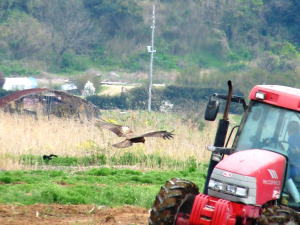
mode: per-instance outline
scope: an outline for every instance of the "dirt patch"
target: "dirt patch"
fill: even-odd
[[[0,224],[49,224],[53,225],[60,224],[119,224],[123,225],[136,224],[148,224],[149,213],[147,209],[138,207],[128,206],[117,208],[89,205],[64,205],[52,204],[50,205],[38,204],[30,206],[8,205],[0,204]]]

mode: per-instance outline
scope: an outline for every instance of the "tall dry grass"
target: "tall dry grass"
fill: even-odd
[[[120,124],[129,126],[138,134],[148,131],[161,129],[170,131],[174,130],[175,135],[173,140],[165,140],[158,138],[147,138],[145,144],[135,144],[131,147],[123,149],[118,149],[111,146],[113,144],[123,140],[110,131],[99,129],[90,122],[81,123],[71,119],[65,119],[53,117],[39,117],[37,121],[33,117],[14,114],[0,113],[0,169],[11,170],[17,170],[25,167],[18,162],[21,155],[44,155],[55,154],[59,156],[70,156],[74,157],[87,156],[94,154],[104,154],[108,159],[112,157],[118,158],[125,153],[135,153],[159,156],[163,158],[170,157],[175,160],[186,161],[191,158],[195,159],[197,163],[202,162],[207,162],[211,154],[206,150],[206,146],[213,143],[217,126],[217,122],[207,122],[203,131],[199,131],[196,125],[189,122],[183,124],[180,117],[172,114],[151,113],[135,111],[130,111],[123,113],[116,111],[103,111],[103,118]],[[147,160],[138,166],[141,168],[154,167],[157,165],[149,162],[152,159],[146,157]],[[168,169],[168,162],[161,162],[164,168]],[[27,169],[33,169],[37,167],[28,165]]]

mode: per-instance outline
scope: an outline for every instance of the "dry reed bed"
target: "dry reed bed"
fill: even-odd
[[[0,169],[16,170],[21,168],[18,160],[13,159],[13,156],[19,156],[25,154],[39,155],[50,154],[55,154],[59,156],[89,156],[93,154],[105,154],[108,160],[111,156],[118,157],[127,152],[144,154],[147,156],[154,154],[163,157],[170,157],[175,160],[187,161],[191,156],[198,162],[207,162],[211,154],[206,150],[206,146],[213,143],[217,126],[217,122],[208,122],[201,133],[192,123],[183,124],[180,118],[170,115],[164,115],[155,113],[150,114],[132,111],[128,112],[124,115],[115,110],[114,112],[105,112],[102,118],[115,120],[120,124],[130,126],[137,134],[152,130],[164,128],[169,131],[175,129],[175,135],[173,140],[165,140],[158,138],[147,138],[145,145],[141,144],[136,144],[129,148],[123,149],[117,149],[110,145],[118,142],[124,139],[118,137],[110,131],[99,129],[90,122],[81,123],[75,120],[52,117],[39,117],[38,121],[31,117],[1,113],[0,114]],[[150,163],[150,158],[142,163],[141,167],[149,167]]]

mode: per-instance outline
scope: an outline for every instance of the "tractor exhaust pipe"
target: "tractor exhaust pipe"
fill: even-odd
[[[228,92],[227,99],[224,111],[223,118],[224,119],[220,119],[219,122],[217,131],[215,139],[214,146],[219,147],[224,147],[224,145],[228,128],[229,126],[229,122],[228,117],[231,100],[233,91],[233,88],[232,83],[229,79],[228,84],[228,88],[229,88]]]
[[[228,80],[228,87],[229,89],[227,97],[226,105],[224,110],[223,119],[224,120],[226,120],[227,122],[228,118],[229,110],[232,96],[233,90],[232,84],[231,80]]]
[[[228,132],[229,122],[228,117],[231,100],[233,91],[232,83],[229,79],[228,84],[229,89],[227,97],[226,105],[224,110],[223,119],[220,119],[219,122],[217,132],[215,138],[214,146],[219,147],[224,147],[224,145],[226,138],[227,130]],[[210,177],[214,168],[218,163],[219,161],[214,160],[215,156],[212,152],[208,170],[207,175],[206,181],[204,187],[203,194],[208,194],[208,183],[210,179]],[[223,154],[219,154],[221,155],[217,155],[217,157],[220,161],[223,157]]]

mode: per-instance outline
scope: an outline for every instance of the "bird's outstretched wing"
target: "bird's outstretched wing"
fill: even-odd
[[[133,134],[132,130],[129,127],[115,124],[111,123],[108,123],[101,120],[100,120],[96,122],[96,125],[109,130],[116,134],[117,136],[121,137],[125,137],[125,135],[129,134]]]
[[[162,138],[166,140],[166,139],[170,140],[168,139],[173,138],[174,134],[173,135],[174,130],[170,132],[164,131],[156,131],[148,132],[139,136],[140,137],[157,137]]]
[[[113,146],[117,148],[125,148],[129,147],[133,145],[133,142],[127,139],[123,141],[115,144],[111,146]]]

